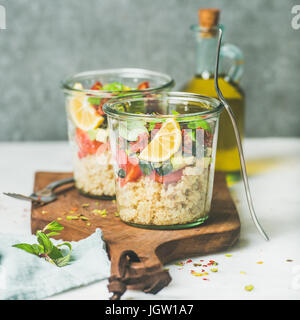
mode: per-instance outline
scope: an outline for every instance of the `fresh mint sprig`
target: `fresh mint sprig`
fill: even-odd
[[[60,244],[56,246],[53,243],[49,238],[52,236],[59,235],[59,231],[63,230],[65,228],[56,221],[53,221],[46,226],[45,226],[43,230],[38,230],[36,233],[38,244],[32,244],[32,245],[25,243],[16,244],[11,247],[13,247],[21,249],[31,254],[33,254],[41,258],[45,258],[48,262],[52,263],[59,267],[62,267],[68,264],[70,260],[72,249],[71,244],[67,242]],[[68,247],[69,251],[65,256],[60,248],[63,246]]]

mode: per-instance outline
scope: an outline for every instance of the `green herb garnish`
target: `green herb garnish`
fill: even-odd
[[[22,243],[13,245],[13,247],[21,249],[27,252],[38,256],[39,257],[43,258],[47,261],[54,264],[59,267],[63,267],[69,263],[72,250],[71,244],[67,242],[55,246],[49,238],[49,237],[54,236],[60,234],[56,231],[60,231],[64,229],[64,227],[56,221],[53,221],[46,226],[43,230],[38,230],[36,233],[38,244],[33,244],[31,245],[26,243]],[[66,246],[70,249],[69,250],[68,254],[64,255],[59,247]]]
[[[211,132],[211,128],[207,121],[206,121],[202,119],[199,120],[193,121],[192,121],[189,123],[187,125],[188,128],[193,129],[201,128],[210,132]]]
[[[95,105],[99,105],[101,100],[101,98],[97,97],[88,97],[88,99],[87,99],[90,104]]]
[[[104,85],[102,89],[102,90],[107,91],[124,91],[124,85],[120,83],[116,82],[112,82],[114,83],[109,83]]]

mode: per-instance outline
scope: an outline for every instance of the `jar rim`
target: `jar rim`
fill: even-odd
[[[70,76],[61,82],[61,89],[66,93],[80,93],[89,94],[95,96],[111,96],[111,94],[124,94],[147,93],[151,93],[168,89],[174,87],[175,83],[174,79],[170,76],[166,74],[160,72],[139,68],[115,68],[113,69],[93,70],[81,72]],[[75,88],[69,84],[76,82],[76,81],[92,79],[100,76],[107,75],[112,75],[117,74],[118,76],[137,77],[148,77],[149,80],[154,79],[161,79],[165,82],[162,85],[155,87],[140,90],[114,91],[82,89]]]
[[[162,93],[140,96],[142,95],[128,95],[124,97],[114,98],[106,102],[103,106],[103,111],[108,115],[114,118],[118,118],[145,119],[151,120],[152,119],[167,119],[174,118],[179,120],[184,118],[185,120],[192,117],[200,116],[204,116],[207,118],[215,116],[221,113],[224,107],[223,103],[218,99],[211,97],[192,93],[184,92],[162,92]],[[129,103],[135,101],[135,102],[143,100],[144,101],[148,99],[151,100],[162,100],[166,98],[171,101],[176,99],[178,101],[189,102],[209,102],[211,107],[213,104],[213,109],[206,110],[192,113],[178,114],[139,114],[116,110],[115,106],[121,103]]]

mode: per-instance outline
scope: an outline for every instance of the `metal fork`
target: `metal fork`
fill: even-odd
[[[218,82],[218,74],[220,54],[220,49],[222,40],[222,36],[223,32],[221,28],[219,28],[219,33],[218,40],[216,57],[215,74],[214,76],[215,88],[219,99],[223,104],[231,120],[236,138],[239,154],[240,162],[242,177],[244,184],[245,191],[249,209],[252,219],[256,227],[265,240],[269,240],[268,236],[260,224],[256,215],[254,208],[253,201],[251,195],[246,167],[243,149],[241,139],[238,128],[235,116],[230,106],[226,101],[219,87]]]
[[[54,192],[55,189],[63,185],[74,182],[74,178],[65,178],[67,179],[62,179],[51,183],[44,188],[43,189],[31,194],[32,195],[26,196],[21,194],[13,193],[3,193],[3,194],[17,199],[33,201],[41,204],[45,204],[53,201],[57,199],[57,195]]]

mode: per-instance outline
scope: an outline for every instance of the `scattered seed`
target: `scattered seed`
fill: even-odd
[[[69,220],[79,220],[79,217],[77,216],[67,216],[66,219]]]
[[[248,285],[244,287],[245,290],[250,292],[251,291],[255,288],[254,287],[253,285]]]
[[[115,212],[114,214],[117,218],[118,217],[120,216],[119,212]]]
[[[258,264],[263,264],[263,261],[257,261],[259,262],[255,262]]]
[[[80,219],[84,221],[88,221],[89,219],[88,218],[84,216],[80,216]]]
[[[218,272],[218,269],[217,268],[213,268],[209,270],[213,272]]]
[[[228,257],[232,257],[232,255],[231,254],[227,254],[224,256]]]
[[[179,266],[183,266],[184,265],[183,262],[177,262],[173,265]]]
[[[196,263],[192,264],[196,267],[198,266],[202,266],[202,264]]]
[[[49,212],[46,212],[48,211],[43,210],[41,212],[43,215]]]
[[[85,204],[82,204],[83,209],[84,208],[89,207],[89,204],[87,203],[83,203]]]
[[[241,274],[245,275],[247,273],[243,271],[240,271],[240,275]]]
[[[70,214],[74,214],[76,212],[74,210],[70,210],[69,212]]]
[[[91,226],[91,223],[89,222],[86,223],[87,226]]]
[[[60,217],[58,217],[57,220],[60,221],[63,219]]]
[[[200,276],[208,275],[208,273],[207,272],[201,273],[196,272],[193,270],[191,270],[191,273],[192,275],[202,277]]]

